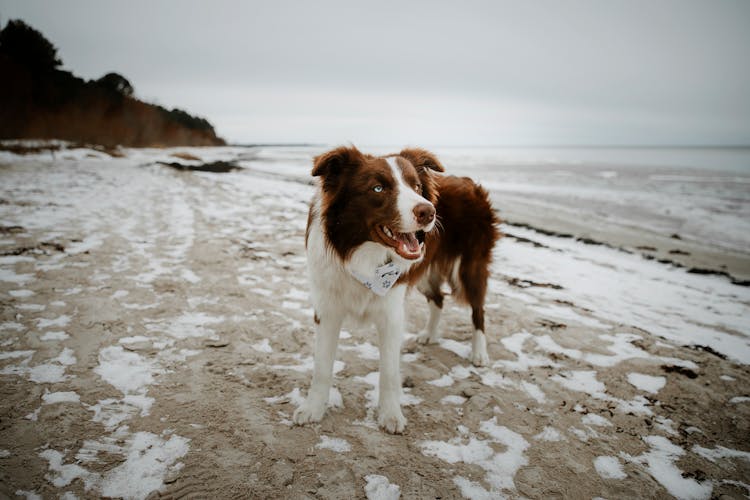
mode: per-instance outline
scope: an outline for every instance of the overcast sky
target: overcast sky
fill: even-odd
[[[750,144],[750,1],[487,1],[415,1],[411,2],[303,1],[234,2],[222,1],[72,1],[0,0],[0,20],[20,18],[41,31],[57,47],[65,68],[85,78],[97,78],[113,70],[129,78],[140,98],[207,117],[226,140],[242,143],[273,142],[351,143],[377,145],[702,144]]]

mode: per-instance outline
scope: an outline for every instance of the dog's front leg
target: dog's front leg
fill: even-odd
[[[379,335],[380,350],[379,401],[378,424],[390,433],[403,433],[407,421],[401,410],[400,402],[402,391],[400,371],[400,355],[404,322],[403,302],[404,290],[395,289],[390,293],[399,297],[376,322]]]
[[[333,376],[333,367],[342,320],[340,316],[330,312],[321,315],[319,322],[316,326],[314,361],[314,372],[312,382],[306,400],[298,407],[293,416],[294,423],[300,425],[312,422],[319,422],[322,418],[328,402]]]

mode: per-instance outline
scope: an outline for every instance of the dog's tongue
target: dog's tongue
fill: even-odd
[[[396,238],[400,243],[401,249],[404,253],[409,254],[419,254],[420,250],[418,241],[416,238],[414,233],[398,233]]]

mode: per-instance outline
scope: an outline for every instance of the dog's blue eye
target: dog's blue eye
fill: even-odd
[[[379,193],[383,191],[383,187],[381,185],[377,185],[373,187],[373,191],[377,193]]]

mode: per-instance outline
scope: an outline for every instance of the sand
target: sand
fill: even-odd
[[[294,427],[289,418],[310,384],[314,324],[307,296],[303,235],[310,186],[248,171],[221,174],[179,171],[154,163],[171,160],[168,153],[130,150],[121,160],[81,151],[54,159],[5,157],[1,166],[0,294],[0,496],[167,498],[393,498],[398,492],[402,498],[664,498],[740,498],[750,493],[750,357],[746,356],[750,299],[747,290],[721,277],[692,275],[637,256],[511,227],[506,229],[530,241],[507,238],[497,248],[487,303],[490,367],[476,370],[468,360],[471,332],[470,311],[448,300],[442,326],[445,340],[440,345],[418,346],[412,337],[426,324],[427,304],[416,292],[408,297],[408,325],[402,364],[408,425],[405,435],[392,436],[376,428],[372,401],[377,369],[376,337],[372,329],[346,327],[340,343],[333,406],[319,425]],[[652,283],[695,294],[664,302],[647,299]],[[619,273],[597,291],[578,287],[577,283],[596,282],[603,269]],[[637,273],[643,288],[618,293],[615,282]],[[701,303],[714,310],[690,316]]]

